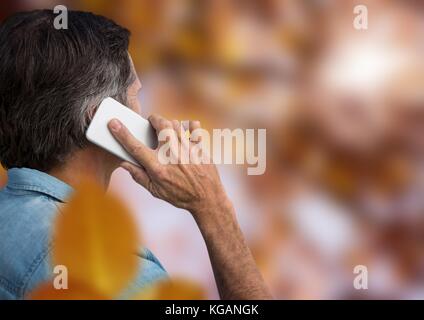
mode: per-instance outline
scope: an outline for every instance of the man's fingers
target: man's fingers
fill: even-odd
[[[152,114],[148,119],[151,124],[158,134],[159,134],[160,131],[166,129],[171,129],[174,127],[173,126],[172,122],[159,115],[155,114]]]
[[[156,160],[152,150],[148,147],[143,144],[135,138],[127,128],[117,119],[112,119],[108,124],[109,129],[115,138],[135,160],[137,160],[143,167],[148,168],[152,167]]]
[[[179,139],[180,140],[181,140],[182,134],[182,127],[180,121],[176,120],[172,120],[173,129],[175,130]]]
[[[178,139],[177,132],[173,132],[175,131],[173,122],[168,120],[161,116],[156,114],[151,114],[148,119],[152,126],[155,130],[157,135],[158,135],[159,141],[158,148],[159,148],[167,142],[169,141],[169,140],[168,136],[171,135],[175,134],[178,142]]]
[[[131,176],[137,183],[141,185],[149,191],[150,181],[150,179],[145,169],[138,167],[131,163],[126,161],[125,161],[120,164],[120,167],[124,169],[129,172]]]
[[[197,131],[194,135],[193,133],[195,130],[201,128],[201,126],[200,121],[190,121],[189,123],[190,137],[190,141],[193,142],[198,142],[202,141],[202,137]]]

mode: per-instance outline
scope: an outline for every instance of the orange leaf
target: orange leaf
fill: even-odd
[[[0,188],[6,185],[7,181],[7,172],[0,164]]]
[[[77,282],[69,279],[69,285],[68,289],[55,289],[52,284],[52,282],[45,282],[40,285],[33,291],[29,295],[26,299],[35,300],[105,300],[109,298],[97,292],[90,287]]]
[[[57,218],[54,235],[53,261],[55,265],[62,265],[67,266],[69,277],[90,287],[104,295],[112,297],[120,293],[137,273],[138,261],[136,254],[139,244],[136,225],[127,209],[120,200],[111,195],[105,195],[102,188],[90,181],[85,181],[77,187],[76,191]]]

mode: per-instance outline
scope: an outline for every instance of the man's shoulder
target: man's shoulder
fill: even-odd
[[[0,232],[2,241],[0,247],[0,298],[22,298],[28,289],[31,289],[31,284],[35,278],[42,278],[47,277],[48,271],[48,258],[50,250],[50,229],[54,216],[58,209],[57,203],[46,196],[28,191],[16,190],[5,188],[0,191]]]
[[[34,192],[22,190],[14,190],[6,187],[0,191],[0,232],[5,240],[14,242],[17,236],[20,242],[33,239],[38,236],[44,236],[46,232],[50,227],[55,216],[59,210],[60,203],[45,195]]]
[[[30,192],[20,191],[15,195],[13,190],[0,190],[0,233],[2,240],[0,244],[0,299],[23,299],[38,284],[49,279],[53,275],[50,261],[51,241],[50,237],[52,224],[54,217],[59,210],[61,204],[41,194],[35,194]],[[167,273],[159,261],[149,249],[143,248],[138,252],[139,266],[137,273],[122,297],[127,298],[137,293],[143,288],[161,279],[168,277]]]
[[[28,210],[29,211],[34,212],[34,209],[56,209],[58,202],[54,199],[42,193],[37,192],[29,190],[20,190],[7,187],[0,189],[0,218],[2,218],[4,212]]]

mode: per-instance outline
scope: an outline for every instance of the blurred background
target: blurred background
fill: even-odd
[[[331,0],[89,0],[62,1],[34,0],[9,1],[1,0],[0,5],[0,20],[16,11],[38,8],[52,8],[57,4],[64,4],[70,9],[90,11],[107,16],[130,30],[132,34],[130,51],[143,86],[140,98],[143,116],[156,112],[174,120],[200,119],[204,128],[267,128],[267,169],[263,176],[248,176],[244,166],[228,165],[219,167],[223,182],[235,205],[241,226],[259,266],[274,295],[279,299],[396,298],[424,299],[424,129],[424,1],[404,0],[343,1]],[[125,172],[119,170],[114,174],[111,190],[121,195],[136,215],[146,244],[158,257],[172,276],[183,276],[201,283],[211,299],[218,297],[205,245],[190,215],[154,198],[135,184]],[[355,30],[353,7],[364,3],[368,9],[368,30]],[[368,269],[368,290],[355,290],[353,285],[355,265],[365,265]],[[0,184],[5,182],[4,171],[0,177]]]

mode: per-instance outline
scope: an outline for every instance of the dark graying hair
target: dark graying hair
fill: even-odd
[[[18,13],[6,19],[0,26],[0,161],[4,167],[27,167],[44,171],[48,171],[66,161],[73,151],[85,147],[88,143],[84,134],[89,121],[89,115],[105,97],[111,96],[125,104],[127,87],[135,80],[128,53],[129,31],[104,17],[84,12],[68,11],[68,29],[55,30],[53,23],[55,16],[52,10],[38,10]]]

